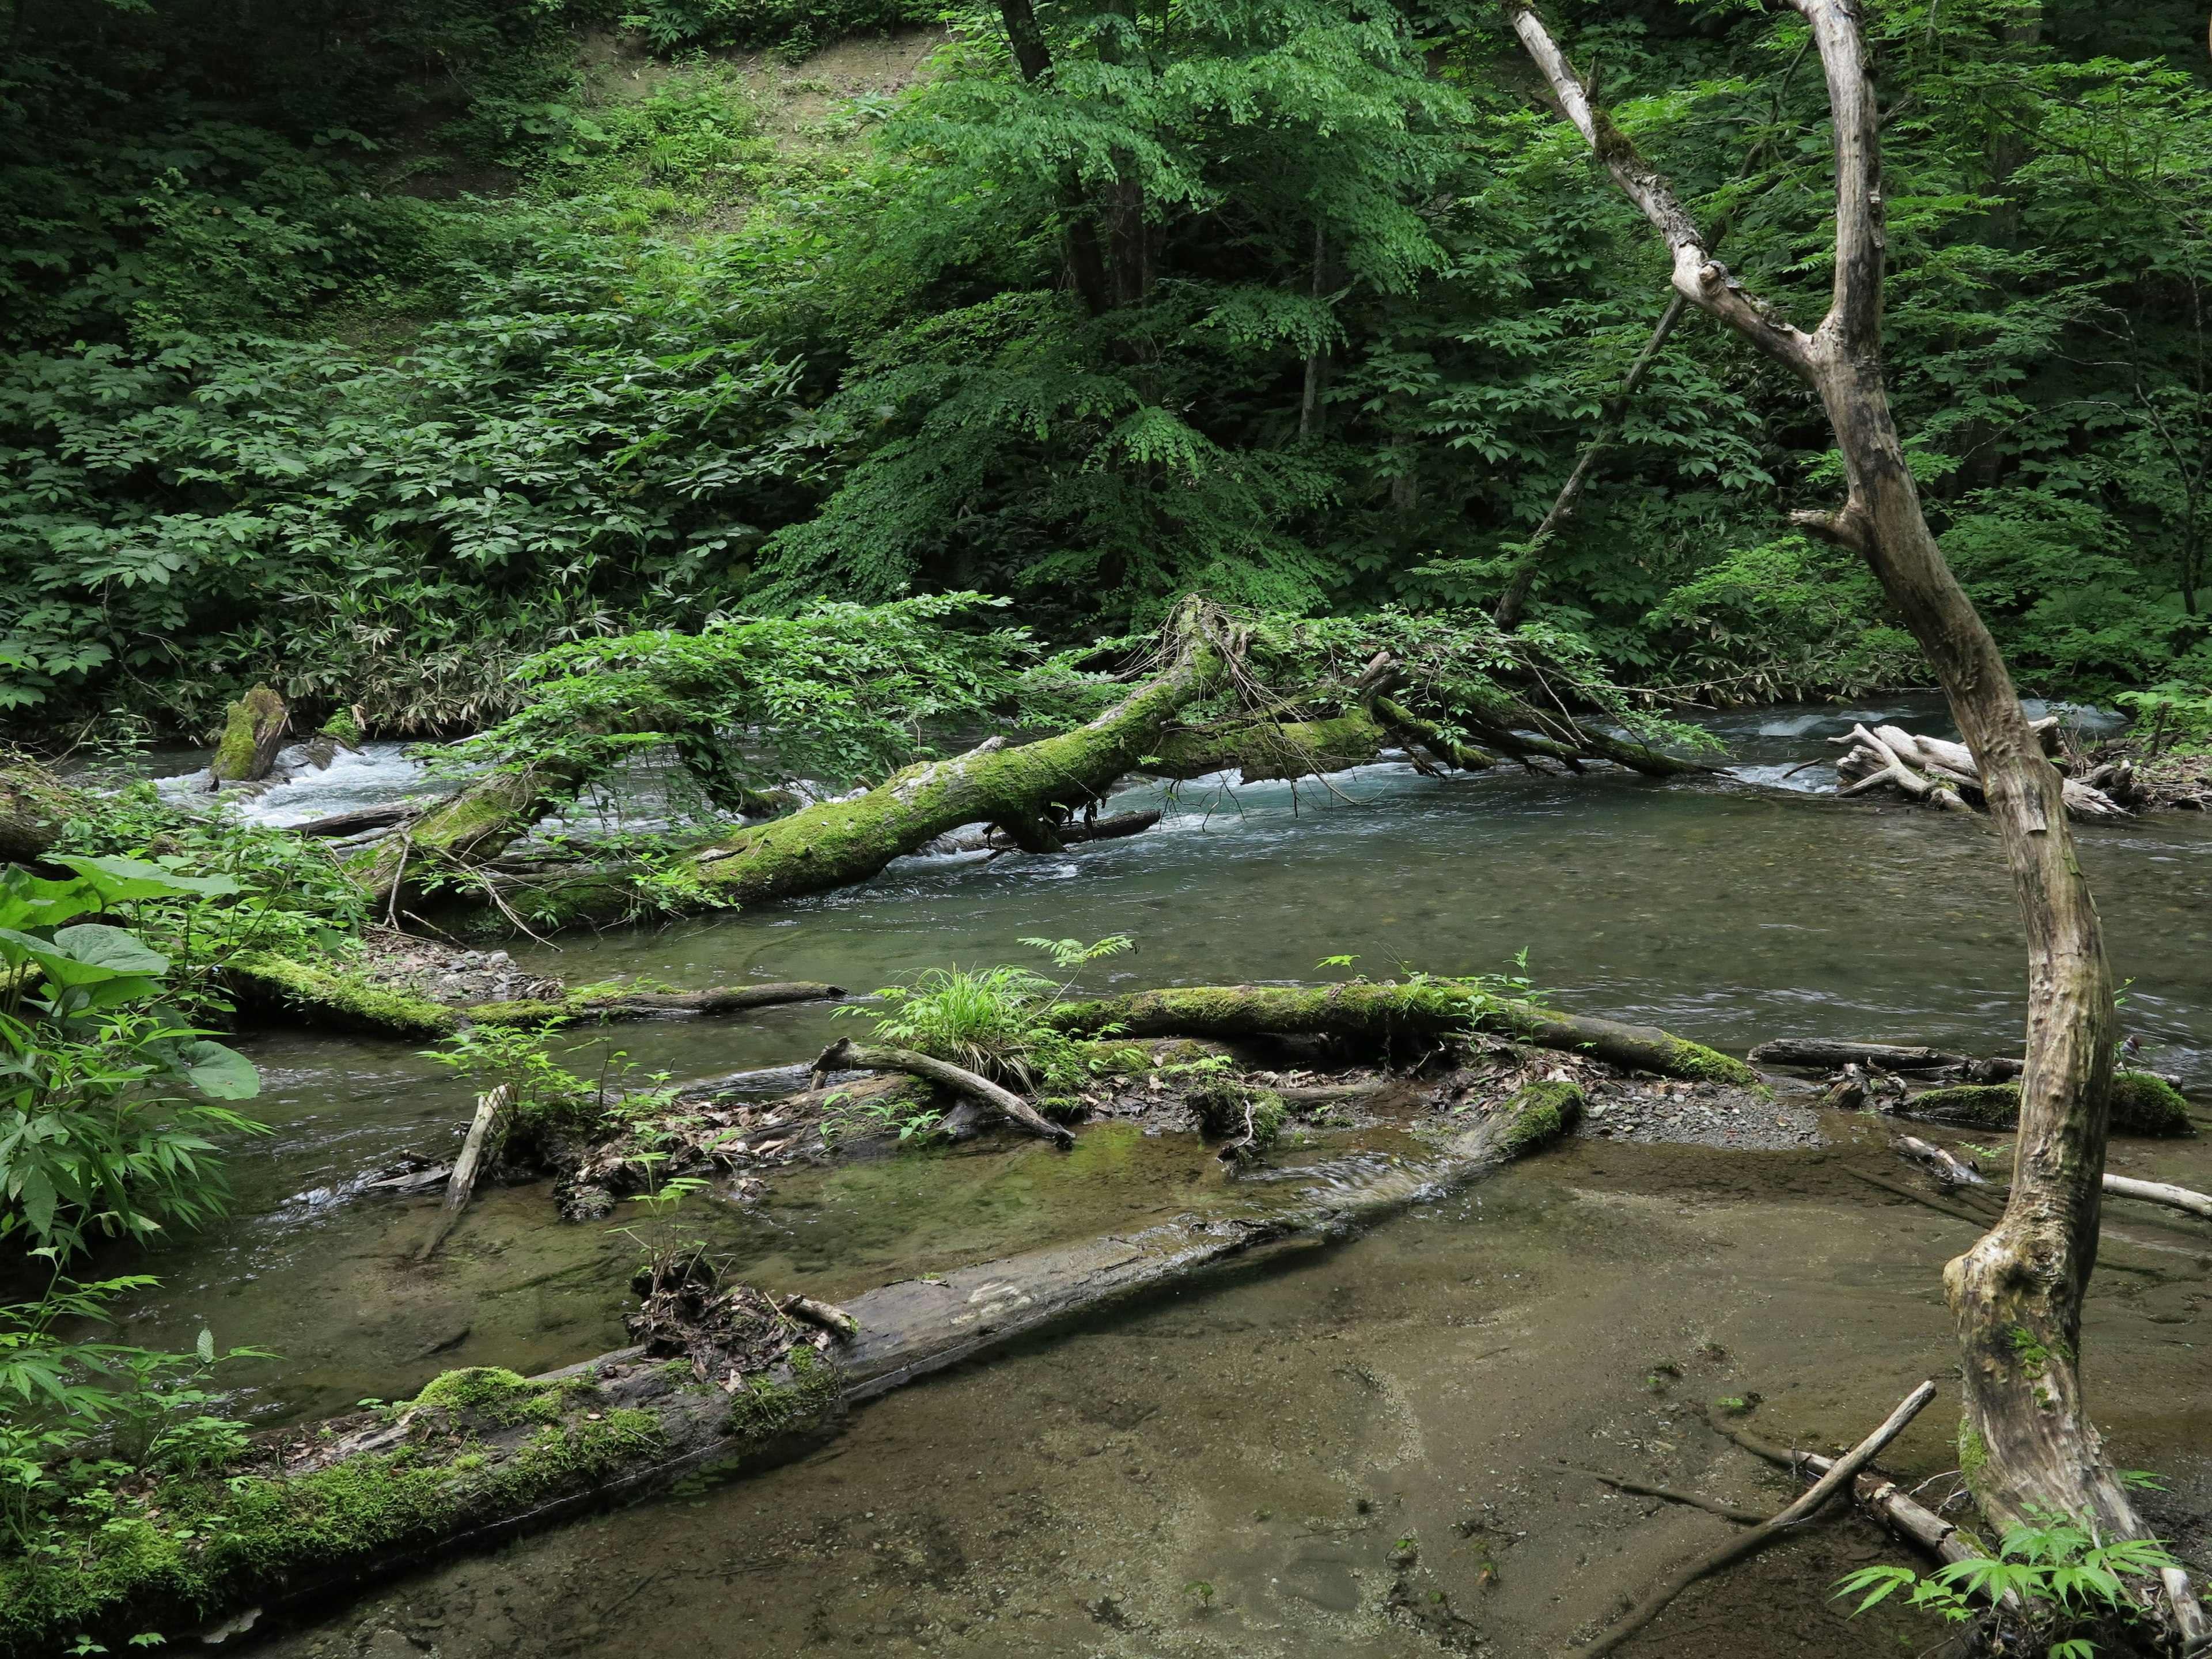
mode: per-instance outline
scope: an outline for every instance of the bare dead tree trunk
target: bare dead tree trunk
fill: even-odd
[[[1518,625],[1548,544],[1573,511],[1578,497],[1600,459],[1620,434],[1630,404],[1689,303],[1685,295],[1674,293],[1641,353],[1632,364],[1614,396],[1606,404],[1600,426],[1584,447],[1574,469],[1546,516],[1517,555],[1493,614],[1498,626],[1509,631]]]
[[[2013,1189],[2000,1224],[1944,1271],[1965,1363],[1961,1459],[1985,1513],[2002,1525],[2041,1505],[2092,1518],[2110,1535],[2146,1535],[2087,1413],[2078,1360],[2082,1299],[2096,1254],[2115,1030],[2112,986],[2096,909],[2075,854],[2057,771],[2044,757],[1993,638],[1948,568],[1926,524],[1887,402],[1880,351],[1885,246],[1876,106],[1856,22],[1843,0],[1788,0],[1809,24],[1825,72],[1832,112],[1836,175],[1835,271],[1831,310],[1813,333],[1804,334],[1729,273],[1667,184],[1590,100],[1540,19],[1516,6],[1512,23],[1564,111],[1625,192],[1666,237],[1676,290],[1790,369],[1819,392],[1844,459],[1850,489],[1839,510],[1792,514],[1799,526],[1863,555],[1935,667],[1964,736],[1980,761],[1991,815],[2000,831],[2028,938],[2030,1009]],[[2191,1650],[2212,1633],[2185,1576],[2168,1573],[2161,1620]]]

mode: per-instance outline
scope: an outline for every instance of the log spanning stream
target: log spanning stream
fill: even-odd
[[[297,1656],[807,1653],[1390,1657],[1557,1653],[1730,1523],[1600,1483],[1589,1470],[1772,1511],[1785,1486],[1687,1408],[1756,1395],[1759,1432],[1826,1449],[1856,1437],[1921,1376],[1947,1377],[1954,1356],[1936,1275],[1977,1229],[1867,1179],[1900,1176],[1882,1121],[1801,1109],[1783,1125],[1691,1124],[1695,1144],[1651,1144],[1594,1119],[1573,1140],[1341,1243],[1298,1249],[1042,1335],[882,1399],[801,1460],[562,1528],[378,1587],[258,1650]],[[759,912],[514,950],[573,982],[634,973],[688,986],[804,978],[868,988],[930,966],[1019,960],[1018,937],[1133,934],[1138,951],[1092,966],[1084,989],[1316,979],[1318,958],[1351,953],[1370,975],[1527,971],[1565,1007],[1649,1022],[1734,1053],[1778,1035],[1891,1038],[1984,1054],[2015,1053],[2025,1000],[2009,890],[1985,829],[1947,815],[1789,793],[1774,781],[1860,719],[1941,726],[1912,699],[1844,711],[1771,710],[1718,721],[1748,781],[1359,771],[1322,786],[1127,790],[1113,807],[1166,806],[1157,830],[1060,856],[909,858],[865,886]],[[400,1153],[450,1154],[469,1115],[469,1091],[404,1044],[287,1033],[255,1042],[273,1135],[238,1153],[236,1218],[144,1261],[166,1287],[137,1310],[125,1340],[184,1348],[200,1328],[285,1356],[240,1377],[270,1421],[401,1396],[460,1364],[543,1371],[618,1346],[635,1243],[606,1225],[559,1225],[542,1188],[488,1190],[429,1267],[404,1260],[424,1205],[357,1190]],[[1013,1137],[779,1176],[751,1209],[695,1200],[686,1218],[747,1281],[839,1302],[890,1282],[1297,1194],[1311,1167],[1405,1152],[1389,1126],[1318,1133],[1233,1184],[1194,1139],[1100,1122],[1066,1152]],[[2205,1390],[2212,1225],[2121,1203],[2086,1334],[2092,1402],[2123,1463],[2171,1480],[2154,1519],[2199,1546],[2212,1513],[2212,1396]],[[2212,821],[2175,813],[2079,830],[2147,1066],[2212,1089]],[[1902,1555],[1859,1520],[1831,1521],[1684,1598],[1624,1653],[1850,1656],[1935,1634],[1884,1612],[1846,1626],[1824,1587],[1850,1567]],[[679,1078],[790,1063],[858,1029],[817,1004],[570,1034],[579,1071],[610,1048]],[[2212,1139],[2115,1144],[2116,1171],[2212,1188]],[[1893,1468],[1924,1477],[1953,1467],[1942,1404],[1893,1449]]]

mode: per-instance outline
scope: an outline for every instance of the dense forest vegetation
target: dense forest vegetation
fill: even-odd
[[[943,14],[944,42],[903,91],[837,101],[811,143],[777,139],[760,66],[855,33],[932,25],[932,13],[878,0],[653,0],[635,15],[584,0],[384,0],[376,4],[13,0],[0,78],[5,361],[0,370],[0,694],[18,731],[204,733],[253,681],[397,734],[468,730],[514,707],[513,667],[562,642],[920,592],[994,592],[1045,638],[1069,643],[1154,626],[1184,592],[1309,615],[1492,603],[1586,444],[1619,421],[1576,511],[1536,552],[1531,616],[1585,639],[1623,679],[1735,701],[1929,681],[1855,560],[1786,532],[1785,509],[1832,495],[1838,462],[1808,392],[1695,313],[1668,333],[1633,398],[1615,396],[1666,307],[1664,251],[1542,101],[1509,33],[1489,14],[1291,0]],[[2202,614],[2212,489],[2212,124],[2198,19],[2179,3],[1911,3],[1869,14],[1887,123],[1893,392],[1945,549],[2031,688],[2076,696],[2212,682]],[[1732,4],[1568,7],[1563,39],[1630,132],[1725,234],[1729,263],[1794,315],[1817,316],[1827,280],[1827,110],[1801,21]]]

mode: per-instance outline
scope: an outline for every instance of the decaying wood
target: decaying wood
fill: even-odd
[[[1891,1140],[1892,1150],[1929,1170],[1946,1183],[1956,1186],[1981,1186],[1988,1183],[1977,1165],[1961,1158],[1946,1149],[1912,1135],[1900,1135]]]
[[[1060,843],[1060,851],[1070,846],[1129,837],[1155,826],[1164,815],[1160,809],[1146,809],[1088,821],[1079,820],[1048,825],[1053,838]],[[1017,839],[1002,830],[990,828],[983,835],[957,838],[940,845],[947,851],[965,852],[1021,850]]]
[[[1787,0],[1804,19],[1826,81],[1835,186],[1833,283],[1829,312],[1811,334],[1797,329],[1712,258],[1710,241],[1635,145],[1597,108],[1536,14],[1516,3],[1511,21],[1571,122],[1668,243],[1675,289],[1816,391],[1836,438],[1849,488],[1840,508],[1793,513],[1798,528],[1862,555],[1934,669],[1972,757],[2012,874],[2028,945],[2028,1040],[2010,1203],[2001,1223],[1944,1271],[1964,1364],[1965,1424],[1984,1453],[1975,1489],[1984,1512],[2000,1527],[2027,1522],[2039,1509],[2082,1516],[2112,1538],[2150,1535],[2106,1456],[2087,1408],[2080,1366],[2082,1301],[2094,1262],[2116,1032],[2112,978],[2092,895],[2073,842],[2062,779],[2026,714],[1999,647],[1949,567],[1927,523],[1887,395],[1881,354],[1885,239],[1879,107],[1856,15],[1846,0]],[[2212,1639],[2212,1621],[2184,1582],[2157,1615],[2166,1636],[2186,1649]]]
[[[417,1262],[428,1261],[451,1231],[470,1200],[500,1117],[510,1107],[514,1095],[511,1085],[501,1085],[480,1096],[462,1148],[453,1166],[437,1223],[428,1238],[414,1255]]]
[[[2106,1194],[2166,1206],[2212,1219],[2212,1195],[2174,1185],[2115,1176],[2108,1173],[2102,1177],[2102,1188]]]
[[[776,1304],[781,1311],[798,1317],[842,1337],[849,1335],[858,1328],[858,1322],[853,1315],[836,1304],[803,1295],[793,1294],[779,1298]]]
[[[1868,728],[1861,724],[1847,737],[1829,740],[1850,750],[1835,763],[1843,796],[1850,796],[1888,784],[1915,799],[1932,799],[1938,792],[1949,791],[1956,799],[1937,802],[1955,810],[1970,810],[1966,798],[1982,799],[1984,794],[1978,765],[1966,744],[1917,735],[1890,724]],[[2129,816],[2127,810],[2087,780],[2067,776],[2062,782],[2062,797],[2070,815],[2087,822]],[[2056,728],[2055,716],[2033,723],[2031,729],[2041,738]]]
[[[1022,1097],[969,1070],[917,1052],[898,1048],[857,1044],[843,1038],[823,1050],[812,1068],[817,1080],[836,1071],[883,1070],[903,1072],[984,1102],[1039,1135],[1062,1144],[1072,1144],[1075,1136],[1066,1127],[1047,1121]]]
[[[1916,1497],[1877,1469],[1869,1468],[1854,1476],[1853,1489],[1856,1500],[1899,1535],[1917,1545],[1948,1565],[1980,1555],[1958,1527],[1918,1502]],[[1834,1467],[1834,1459],[1807,1451],[1778,1446],[1736,1425],[1714,1419],[1708,1413],[1707,1420],[1715,1431],[1757,1456],[1796,1474],[1808,1472],[1817,1477],[1827,1474]]]
[[[1674,1573],[1583,1652],[1589,1659],[1611,1653],[1644,1627],[1692,1583],[1765,1547],[1817,1512],[1838,1492],[1851,1482],[1936,1395],[1936,1384],[1925,1381],[1903,1401],[1881,1425],[1828,1468],[1809,1491],[1770,1518]]]
[[[1850,1063],[1874,1064],[1893,1071],[1932,1070],[1967,1064],[1970,1057],[1929,1047],[1854,1041],[1808,1038],[1783,1038],[1762,1043],[1750,1050],[1747,1058],[1752,1064],[1810,1067],[1839,1067]]]
[[[267,685],[258,684],[227,709],[226,724],[210,764],[210,774],[213,788],[229,782],[257,781],[269,777],[289,726],[289,711],[282,697]]]

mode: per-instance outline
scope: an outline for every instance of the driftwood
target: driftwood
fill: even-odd
[[[1899,1535],[1911,1541],[1948,1565],[1982,1553],[1972,1547],[1959,1528],[1925,1506],[1889,1477],[1873,1468],[1866,1468],[1854,1476],[1853,1491],[1858,1503]],[[1835,1460],[1812,1453],[1778,1446],[1740,1427],[1708,1418],[1709,1426],[1742,1449],[1796,1474],[1808,1471],[1819,1477],[1832,1471]]]
[[[1752,1064],[1810,1067],[1839,1067],[1853,1062],[1877,1065],[1890,1070],[1931,1070],[1968,1064],[1970,1057],[1929,1047],[1819,1038],[1781,1038],[1764,1042],[1751,1049],[1747,1057]]]
[[[2102,1190],[2108,1194],[2162,1205],[2212,1219],[2212,1196],[2179,1186],[2106,1174],[2102,1178]]]
[[[1182,1036],[1221,1039],[1258,1036],[1331,1036],[1377,1042],[1443,1039],[1480,1031],[1584,1054],[1613,1065],[1674,1077],[1754,1086],[1758,1075],[1741,1061],[1664,1031],[1493,997],[1448,980],[1404,986],[1355,981],[1323,988],[1243,986],[1156,990],[1101,1000],[1061,1004],[1049,1016],[1053,1024],[1076,1035],[1096,1035],[1112,1026],[1128,1036]]]
[[[479,1369],[449,1374],[398,1410],[278,1432],[276,1459],[263,1471],[282,1512],[313,1514],[317,1525],[285,1524],[263,1550],[234,1549],[193,1583],[191,1606],[179,1605],[173,1580],[102,1575],[90,1607],[78,1596],[65,1629],[30,1626],[32,1598],[0,1605],[0,1652],[48,1652],[79,1632],[116,1638],[162,1622],[217,1620],[255,1604],[272,1611],[323,1601],[334,1592],[662,1487],[696,1469],[741,1459],[748,1468],[811,1443],[842,1407],[866,1401],[1079,1311],[1193,1279],[1216,1266],[1267,1249],[1325,1240],[1450,1191],[1485,1170],[1544,1144],[1546,1100],[1532,1093],[1474,1116],[1419,1158],[1333,1166],[1290,1207],[1263,1217],[1182,1218],[1139,1231],[1054,1248],[878,1288],[832,1309],[805,1376],[702,1380],[632,1346],[529,1381]],[[527,1391],[538,1408],[514,1421],[469,1424],[465,1400]],[[34,1571],[77,1574],[75,1560]],[[406,1482],[407,1502],[392,1502],[393,1482]]]
[[[1048,824],[1052,836],[1064,847],[1124,838],[1139,834],[1156,825],[1164,814],[1159,809],[1148,809],[1094,820]],[[1021,850],[1018,842],[1002,829],[990,828],[983,835],[957,838],[944,844],[946,850],[957,852],[1004,851]]]
[[[1039,1135],[1065,1144],[1072,1144],[1075,1136],[1066,1127],[1047,1121],[1022,1097],[966,1069],[917,1052],[896,1048],[856,1044],[844,1038],[823,1050],[812,1067],[817,1081],[836,1071],[880,1070],[903,1072],[986,1103]]]
[[[1881,1425],[1826,1470],[1811,1489],[1776,1515],[1674,1573],[1583,1652],[1590,1659],[1612,1652],[1643,1628],[1685,1589],[1700,1579],[1761,1549],[1816,1513],[1839,1490],[1853,1480],[1936,1395],[1933,1381],[1923,1382],[1898,1406]]]
[[[413,1255],[416,1262],[428,1261],[457,1224],[471,1198],[499,1119],[513,1103],[514,1092],[510,1085],[501,1085],[479,1097],[472,1121],[450,1174],[439,1218],[431,1234]]]
[[[1960,1158],[1949,1151],[1912,1135],[1899,1135],[1890,1143],[1893,1151],[1929,1170],[1942,1182],[1954,1186],[1978,1186],[1988,1184],[1977,1164]]]
[[[1966,798],[1984,799],[1980,769],[1966,744],[1921,736],[1887,724],[1870,729],[1860,724],[1847,737],[1829,741],[1850,747],[1836,765],[1842,796],[1856,795],[1884,786],[1894,787],[1915,799],[1929,800],[1954,811],[1972,811]],[[2128,817],[2128,810],[2087,781],[2067,777],[2062,783],[2062,797],[2070,816],[2087,822]],[[2052,717],[2033,723],[2031,729],[2045,740],[2046,753],[2057,721]]]

